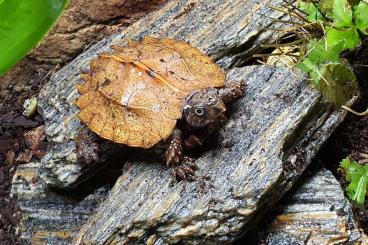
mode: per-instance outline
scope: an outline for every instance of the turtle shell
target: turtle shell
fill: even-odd
[[[224,85],[225,74],[210,58],[204,55],[197,49],[184,42],[174,40],[169,38],[161,39],[145,37],[141,42],[129,41],[127,46],[113,46],[114,53],[102,53],[95,59],[91,61],[89,74],[82,74],[81,76],[85,83],[78,85],[77,89],[81,96],[76,100],[76,104],[80,110],[79,117],[90,129],[101,137],[116,142],[135,147],[148,148],[165,139],[172,133],[178,119],[182,118],[182,109],[184,101],[188,94],[195,90]]]

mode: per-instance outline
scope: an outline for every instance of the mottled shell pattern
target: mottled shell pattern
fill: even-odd
[[[91,61],[89,74],[80,74],[85,83],[77,86],[78,92],[82,95],[76,100],[76,104],[80,110],[79,117],[90,129],[101,137],[116,142],[135,147],[148,148],[165,139],[172,133],[178,119],[182,118],[182,109],[184,101],[188,94],[195,90],[213,87],[219,87],[224,85],[225,75],[221,69],[208,57],[204,55],[197,49],[183,42],[167,38],[163,39],[158,39],[146,36],[142,41],[138,42],[130,40],[127,46],[113,46],[114,53],[102,53],[95,59]]]

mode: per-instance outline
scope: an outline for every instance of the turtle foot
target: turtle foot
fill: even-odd
[[[174,180],[178,181],[183,180],[192,181],[196,180],[196,176],[195,173],[198,169],[198,166],[195,164],[194,159],[184,156],[184,157],[181,164],[178,166],[172,168],[171,172],[174,179]]]

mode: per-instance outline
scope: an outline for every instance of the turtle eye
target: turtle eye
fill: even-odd
[[[198,109],[195,109],[195,114],[199,116],[202,116],[204,114],[204,110],[200,108],[196,108]]]

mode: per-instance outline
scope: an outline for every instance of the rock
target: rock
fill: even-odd
[[[108,166],[117,159],[122,162],[129,156],[130,150],[121,145],[115,144],[105,141],[101,142],[99,147],[103,150],[99,157],[99,161],[86,164],[87,163],[82,163],[77,159],[76,146],[76,142],[71,140],[66,142],[49,144],[48,148],[48,152],[41,160],[42,166],[39,170],[39,175],[47,185],[57,188],[71,189],[95,175],[95,174]]]
[[[363,244],[361,235],[354,220],[351,206],[348,200],[344,197],[344,193],[340,185],[331,172],[321,167],[316,167],[303,175],[303,176],[288,194],[284,196],[279,204],[273,210],[275,217],[265,229],[261,233],[261,242],[259,244],[277,245],[282,244]]]
[[[264,30],[272,24],[273,20],[269,18],[262,18],[263,14],[275,18],[283,18],[282,13],[260,5],[256,0],[245,2],[240,0],[227,2],[217,0],[213,1],[200,0],[200,1],[177,0],[169,2],[159,10],[143,18],[122,32],[104,40],[94,46],[61,70],[53,75],[50,81],[42,88],[38,102],[39,111],[45,120],[47,140],[51,143],[48,154],[42,161],[44,166],[40,174],[47,184],[61,188],[70,188],[85,180],[84,176],[90,176],[89,172],[96,168],[92,164],[88,166],[79,164],[75,156],[76,148],[74,142],[78,133],[81,129],[81,124],[77,117],[78,110],[73,102],[78,96],[75,85],[82,82],[80,78],[80,70],[88,68],[89,63],[97,54],[108,50],[112,44],[124,45],[127,38],[141,38],[147,35],[158,37],[168,36],[189,42],[217,60],[225,69],[229,69],[235,65],[239,65],[246,60],[248,56],[258,48],[260,44],[278,37],[278,35]],[[273,0],[267,0],[267,4],[274,5],[279,1]],[[253,11],[239,11],[247,8]],[[63,153],[58,152],[61,148]]]
[[[19,165],[16,172],[13,177],[11,195],[16,198],[19,209],[21,213],[21,221],[19,227],[19,231],[22,241],[27,244],[70,244],[75,235],[91,214],[95,206],[104,199],[109,188],[108,182],[100,183],[97,180],[92,188],[86,185],[73,192],[67,192],[50,190],[44,182],[39,178],[38,174],[41,164],[38,162],[32,162],[27,164]]]
[[[109,196],[99,207],[82,229],[76,241],[77,244],[102,244],[117,243],[140,244],[150,241],[154,244],[170,244],[174,243],[195,244],[206,244],[231,243],[255,224],[255,216],[273,205],[293,184],[309,163],[321,145],[343,118],[344,112],[334,111],[308,83],[305,77],[297,70],[267,66],[251,66],[242,68],[234,68],[229,73],[229,79],[245,79],[248,83],[248,91],[245,97],[237,102],[226,125],[220,130],[211,147],[200,156],[196,162],[200,169],[198,173],[203,179],[191,183],[183,182],[172,184],[169,172],[163,164],[140,155],[132,158],[125,164],[122,175],[117,181]]]

